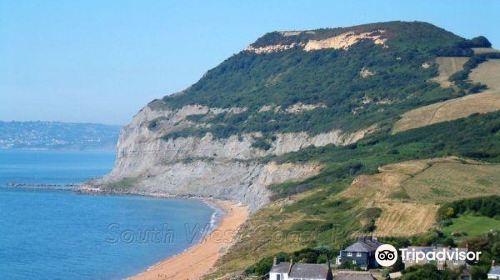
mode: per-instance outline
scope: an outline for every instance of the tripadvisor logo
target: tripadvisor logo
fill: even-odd
[[[399,249],[401,256],[402,263],[427,263],[433,261],[444,262],[448,261],[459,262],[469,261],[470,262],[478,262],[481,252],[475,252],[469,251],[465,248],[430,247],[412,247],[408,248],[403,248]],[[398,258],[398,250],[393,246],[389,244],[383,244],[379,246],[375,252],[375,258],[378,264],[383,267],[388,267],[394,265]]]
[[[450,261],[461,261],[478,262],[481,252],[477,252],[469,251],[464,248],[460,249],[458,248],[448,248],[443,247],[439,248],[434,248],[425,252],[414,248],[408,248],[400,249],[402,256],[403,262],[410,261],[417,263],[425,263],[431,261],[437,261],[441,262]]]
[[[394,265],[396,262],[398,258],[398,254],[397,249],[393,246],[389,244],[381,244],[377,249],[375,253],[375,258],[378,264],[384,267],[388,267]]]

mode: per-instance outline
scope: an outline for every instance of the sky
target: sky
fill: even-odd
[[[500,47],[500,1],[427,0],[411,1],[290,1],[256,0],[240,1],[218,0],[209,1],[117,0],[93,0],[77,1],[55,0],[0,0],[0,120],[34,120],[126,124],[149,101],[182,90],[197,81],[205,72],[245,47],[267,32],[279,30],[303,30],[330,27],[348,26],[373,22],[396,20],[429,22],[467,38],[484,35],[491,41],[494,47]]]

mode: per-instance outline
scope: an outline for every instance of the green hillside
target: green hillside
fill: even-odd
[[[191,135],[201,136],[208,132],[224,138],[234,134],[259,131],[268,135],[280,132],[308,131],[312,134],[328,131],[336,128],[351,131],[377,124],[383,127],[396,121],[400,114],[413,108],[460,96],[465,93],[443,88],[430,79],[437,75],[437,64],[433,62],[436,56],[450,54],[468,55],[473,53],[470,47],[475,45],[447,31],[427,23],[415,22],[388,22],[344,28],[325,29],[302,32],[297,35],[286,36],[278,32],[269,33],[257,40],[251,47],[293,43],[304,44],[309,40],[319,40],[348,32],[385,32],[377,35],[386,40],[384,45],[378,45],[370,40],[362,40],[347,49],[328,48],[314,51],[306,51],[300,46],[283,51],[261,54],[245,51],[236,54],[205,74],[199,81],[181,93],[164,97],[149,104],[153,108],[177,108],[190,104],[198,104],[220,108],[240,107],[248,109],[240,114],[226,113],[215,116],[194,116],[190,120],[197,123],[210,124],[210,128],[196,129],[190,128],[165,135],[165,139]],[[322,106],[315,109],[297,114],[290,114],[282,109],[299,103]],[[261,110],[266,106],[280,106],[281,110]],[[363,70],[373,74],[366,76],[360,75]],[[422,67],[427,63],[430,67]]]

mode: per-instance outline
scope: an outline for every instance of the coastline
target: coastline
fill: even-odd
[[[237,202],[214,199],[208,199],[204,198],[203,201],[215,209],[215,218],[211,222],[212,227],[206,236],[201,240],[181,253],[167,258],[153,265],[143,272],[126,279],[135,280],[183,279],[190,280],[199,279],[211,271],[216,262],[234,242],[237,232],[240,227],[248,218],[248,208]]]

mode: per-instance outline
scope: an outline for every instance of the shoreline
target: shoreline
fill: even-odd
[[[224,217],[225,213],[226,213],[225,210],[218,206],[216,202],[213,202],[213,199],[211,200],[204,198],[200,198],[201,201],[214,210],[214,212],[211,217],[210,221],[210,225],[208,231],[204,235],[208,235],[213,232],[212,231],[216,229],[221,222]],[[203,237],[200,241],[200,243],[203,239]],[[188,250],[189,248],[185,249]]]
[[[170,256],[152,265],[143,272],[124,278],[128,280],[165,280],[172,279],[193,280],[200,279],[205,275],[211,272],[216,262],[234,243],[236,235],[240,227],[248,218],[250,213],[247,206],[240,202],[192,195],[176,195],[160,193],[138,192],[109,191],[94,187],[88,184],[82,184],[75,192],[88,195],[125,195],[142,196],[169,199],[196,199],[201,201],[214,210],[213,214],[210,221],[210,227],[203,238],[194,243],[183,251],[175,255]]]
[[[216,262],[229,248],[234,243],[237,232],[242,224],[247,220],[249,213],[247,207],[238,202],[222,200],[210,198],[198,198],[214,209],[215,222],[205,236],[195,244],[178,254],[167,258],[151,266],[146,270],[140,273],[125,279],[134,280],[143,280],[178,279],[192,280],[199,279],[211,271]]]

